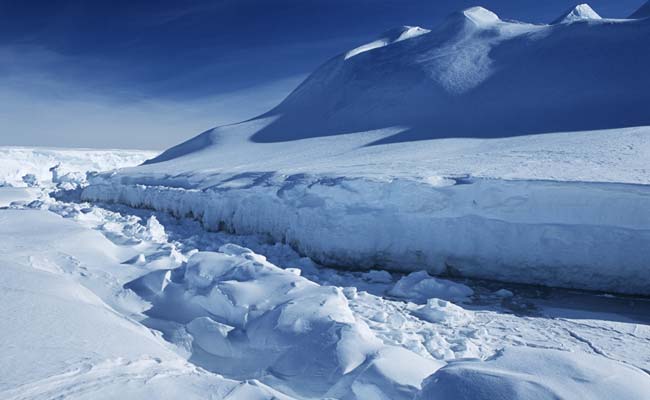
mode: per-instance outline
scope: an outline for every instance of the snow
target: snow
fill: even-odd
[[[459,326],[466,325],[471,322],[472,317],[468,312],[448,301],[435,298],[430,298],[426,304],[418,308],[414,312],[414,314],[426,321],[434,323],[442,323],[450,325]]]
[[[647,20],[596,19],[586,6],[579,6],[556,25],[535,25],[506,20],[479,6],[456,13],[434,30],[404,26],[326,63],[273,111],[249,121],[215,128],[161,154],[120,150],[0,148],[0,267],[4,273],[0,293],[0,397],[10,399],[86,398],[347,399],[645,398],[650,390],[650,306],[649,295],[650,225],[650,122],[645,106],[648,102]],[[578,289],[608,291],[606,295]]]
[[[332,178],[296,172],[220,174],[201,176],[202,172],[180,172],[181,178],[170,178],[159,165],[153,165],[97,179],[82,193],[85,199],[103,200],[167,211],[179,216],[191,215],[211,230],[224,229],[242,234],[264,233],[274,241],[290,244],[301,253],[323,264],[373,269],[379,266],[396,271],[426,270],[430,273],[590,289],[627,293],[647,293],[650,277],[646,272],[650,249],[645,245],[650,239],[648,212],[648,186],[631,184],[465,178],[450,186],[437,187],[409,178],[354,177],[331,174]],[[179,182],[186,188],[172,187]]]
[[[275,109],[255,119],[207,131],[136,168],[95,175],[81,196],[86,200],[116,202],[196,218],[207,229],[268,236],[270,240],[291,245],[299,253],[327,266],[428,273],[634,294],[650,294],[650,276],[647,272],[650,249],[649,189],[650,129],[645,105],[650,101],[650,85],[645,38],[650,29],[646,20],[592,20],[587,24],[536,25],[505,20],[478,6],[455,14],[431,31],[348,57],[343,54],[325,63]],[[578,6],[576,13],[585,17],[587,8]]]
[[[457,137],[495,138],[537,133],[596,130],[649,125],[650,121],[643,105],[648,103],[650,92],[646,71],[650,59],[645,50],[650,23],[646,20],[590,19],[588,24],[566,24],[539,25],[500,19],[495,13],[479,6],[450,15],[442,24],[419,36],[363,52],[346,59],[346,53],[335,57],[319,68],[279,105],[256,120],[271,119],[266,125],[249,131],[247,137],[258,143],[272,143],[398,127],[393,134],[378,138],[374,144]],[[584,7],[578,7],[574,16],[596,18]],[[539,118],[539,110],[544,110],[544,118]]]
[[[602,19],[599,14],[594,11],[588,4],[583,3],[576,6],[568,11],[553,22],[553,24],[564,23],[571,23],[579,21],[592,20],[597,20]]]
[[[349,396],[352,387],[362,381],[380,393],[396,385],[402,385],[400,398],[410,398],[419,387],[420,381],[442,365],[405,350],[387,350],[362,321],[356,320],[341,289],[319,286],[295,274],[272,265],[262,256],[232,243],[219,248],[219,252],[199,252],[191,256],[182,272],[169,270],[179,277],[160,286],[161,270],[152,272],[154,280],[147,275],[128,286],[153,304],[148,315],[182,324],[192,336],[192,360],[205,368],[231,377],[262,376],[261,380],[273,386],[280,384],[285,391],[307,397],[330,397],[332,389],[338,398]],[[376,377],[365,370],[375,368],[375,354],[380,354],[381,363],[400,363],[404,358],[417,361],[420,367],[394,381],[392,375],[380,375]],[[359,375],[353,385],[350,381],[350,375]],[[326,377],[322,376],[323,371],[329,371]],[[418,378],[410,378],[412,372]]]
[[[439,298],[449,300],[460,301],[474,294],[472,289],[463,284],[455,283],[447,280],[431,277],[426,271],[417,271],[401,278],[390,291],[389,294],[393,296],[423,302],[431,298]]]
[[[3,255],[0,263],[3,273],[3,289],[0,293],[0,313],[3,321],[0,339],[3,355],[0,365],[0,396],[4,399],[49,399],[62,397],[80,399],[114,398],[115,392],[127,398],[174,398],[182,393],[184,398],[203,398],[208,391],[223,399],[230,390],[248,392],[260,398],[283,398],[280,394],[262,385],[249,382],[240,389],[240,384],[200,370],[180,357],[159,337],[131,318],[116,311],[129,305],[135,308],[138,299],[130,298],[105,274],[128,275],[118,260],[126,254],[98,232],[81,227],[76,223],[46,211],[28,210],[1,210],[0,215],[0,251]],[[113,308],[89,288],[102,286],[101,294],[118,291],[121,297],[112,297]]]
[[[497,15],[491,11],[479,6],[474,7],[462,11],[462,15],[478,27],[482,28],[487,27],[501,21]]]
[[[38,182],[44,183],[52,183],[54,173],[60,179],[66,179],[71,177],[63,178],[67,173],[77,177],[81,173],[81,178],[85,179],[85,172],[108,170],[121,167],[138,165],[147,159],[156,156],[156,152],[137,150],[110,150],[41,148],[30,148],[5,146],[0,148],[0,158],[2,162],[0,170],[0,186],[9,185],[20,187],[30,186],[24,179],[28,176]],[[56,172],[50,169],[57,166]]]
[[[108,205],[66,202],[67,196],[56,195],[55,201],[38,187],[28,188],[40,201],[0,210],[0,249],[3,269],[9,273],[0,296],[0,315],[11,324],[0,332],[0,340],[7,356],[0,365],[2,398],[109,398],[117,393],[127,398],[285,398],[398,399],[429,398],[431,391],[453,391],[466,386],[483,393],[471,384],[485,376],[502,379],[488,390],[525,386],[529,378],[509,372],[521,370],[515,360],[532,365],[538,358],[544,362],[544,384],[565,396],[584,382],[586,392],[594,398],[634,395],[633,389],[645,390],[648,377],[638,369],[650,370],[648,307],[643,299],[596,296],[584,293],[537,294],[538,289],[453,282],[419,272],[404,276],[379,270],[367,272],[328,270],[297,254],[289,246],[272,243],[262,236],[238,236],[220,232],[207,232],[195,221],[158,212]],[[595,386],[604,375],[613,373],[625,380],[625,388],[614,379]],[[456,303],[428,296],[460,293]],[[578,371],[580,379],[563,378],[567,370]],[[412,292],[399,299],[391,294],[396,289]],[[497,289],[507,290],[511,296],[500,298]],[[527,346],[540,348],[537,353],[529,356]],[[467,384],[462,378],[479,375]],[[453,373],[460,367],[472,373]]]
[[[391,44],[416,37],[431,31],[415,26],[402,26],[385,32],[380,38],[372,42],[365,44],[347,52],[344,57],[346,60],[359,54],[365,52],[378,48],[387,46]]]
[[[6,207],[15,202],[18,203],[25,203],[35,199],[36,197],[33,190],[30,190],[26,188],[18,187],[0,187],[0,207]]]
[[[650,391],[650,382],[644,372],[621,364],[616,364],[606,359],[587,355],[531,348],[507,348],[490,359],[484,362],[461,361],[453,363],[439,370],[426,380],[423,390],[416,399],[453,399],[464,400],[519,399],[523,400],[542,399],[585,399],[608,398],[645,399]]]

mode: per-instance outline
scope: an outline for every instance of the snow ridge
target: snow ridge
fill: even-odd
[[[430,32],[430,30],[415,26],[404,26],[392,29],[386,32],[378,39],[372,42],[365,44],[347,52],[344,57],[346,60],[362,53],[375,49],[387,46],[391,44],[423,35]]]

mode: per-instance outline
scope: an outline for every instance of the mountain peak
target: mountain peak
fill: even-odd
[[[578,5],[564,13],[559,18],[552,22],[552,24],[565,23],[570,23],[578,21],[587,20],[595,20],[602,19],[600,15],[593,10],[588,4],[584,3]]]
[[[475,23],[478,26],[483,26],[492,24],[500,21],[499,17],[493,12],[485,8],[478,6],[463,10],[462,13],[464,17]]]
[[[650,17],[650,0],[643,5],[628,18],[633,19],[639,19],[646,18]]]

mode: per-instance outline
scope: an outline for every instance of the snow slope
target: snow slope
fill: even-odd
[[[334,58],[318,69],[285,100],[262,117],[275,117],[273,122],[251,135],[254,142],[266,143],[400,126],[402,131],[379,141],[381,143],[452,137],[506,137],[526,134],[600,129],[650,125],[650,120],[645,105],[650,102],[650,80],[647,75],[650,58],[647,51],[647,38],[650,33],[650,20],[603,20],[585,4],[562,16],[563,22],[581,22],[538,25],[503,20],[487,9],[476,7],[453,14],[440,26],[427,33],[348,57],[347,53]]]
[[[646,107],[650,102],[650,58],[646,49],[650,20],[597,20],[581,6],[572,14],[582,20],[539,26],[504,20],[478,6],[455,14],[434,30],[399,30],[367,48],[338,56],[323,65],[275,109],[256,119],[211,130],[168,150],[140,167],[95,176],[83,193],[84,199],[111,201],[169,211],[177,215],[197,218],[210,230],[225,229],[240,233],[263,233],[324,264],[365,269],[377,267],[401,271],[427,270],[432,273],[649,295],[650,223],[650,127],[621,127],[650,124]],[[569,131],[542,135],[523,135],[553,131]]]

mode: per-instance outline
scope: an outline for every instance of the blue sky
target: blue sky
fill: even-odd
[[[140,148],[162,149],[216,125],[238,121],[262,113],[277,103],[309,73],[328,58],[367,41],[387,29],[401,25],[436,26],[448,13],[479,4],[494,11],[502,17],[533,22],[549,22],[577,2],[561,0],[485,0],[481,1],[413,0],[282,0],[162,1],[0,0],[0,144],[89,147]],[[589,4],[604,17],[625,17],[641,5],[642,0],[597,0]]]

